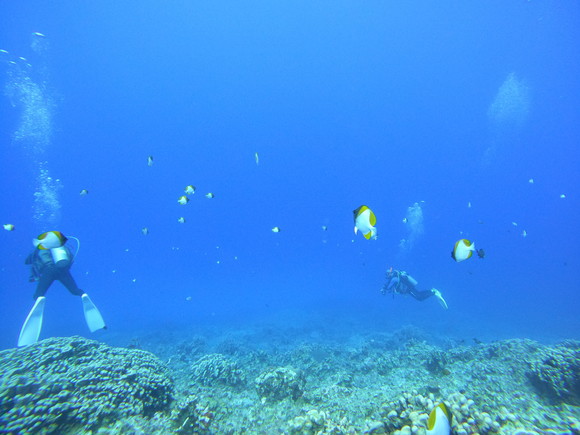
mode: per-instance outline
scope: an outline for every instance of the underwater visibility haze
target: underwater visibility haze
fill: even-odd
[[[2,255],[0,259],[0,412],[0,429],[15,433],[98,433],[270,433],[447,433],[446,425],[432,432],[426,419],[431,411],[458,433],[579,433],[580,377],[580,188],[580,4],[554,1],[395,2],[127,1],[41,3],[27,1],[0,3],[0,208]],[[38,250],[32,240],[49,231],[61,231],[75,260],[69,272],[102,314],[108,328],[90,333],[80,300],[57,281],[47,290],[39,342],[17,348],[19,333],[35,301],[27,256]],[[65,386],[58,376],[38,381],[65,389],[64,401],[40,414],[14,394],[16,362],[39,377],[31,358],[51,372],[50,352],[56,352],[74,380],[86,355],[100,367],[141,367],[142,392],[113,390],[98,380]],[[118,410],[96,403],[79,385],[93,382]],[[125,379],[126,373],[111,371],[109,378]]]

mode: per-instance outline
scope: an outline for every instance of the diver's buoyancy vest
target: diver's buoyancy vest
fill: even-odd
[[[36,255],[39,260],[40,266],[43,267],[53,264],[54,262],[51,255],[50,250],[38,250]]]

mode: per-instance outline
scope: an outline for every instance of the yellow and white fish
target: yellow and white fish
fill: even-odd
[[[184,217],[179,217],[178,220],[178,222],[183,224],[183,223],[187,222],[186,221]]]
[[[192,185],[188,185],[184,190],[187,195],[193,195],[195,193],[196,187]]]
[[[366,205],[362,205],[353,211],[355,227],[354,228],[355,235],[359,230],[367,240],[372,239],[377,240],[377,229],[375,228],[376,222],[376,216]]]
[[[210,192],[211,193],[208,193],[204,196],[209,199],[215,198],[214,197],[215,195],[214,194]]]
[[[444,403],[440,403],[432,409],[427,422],[427,426],[426,435],[450,435],[453,415],[449,411]]]
[[[328,227],[326,225],[322,225],[322,229],[323,231],[327,231],[328,229]]]
[[[13,231],[15,227],[13,224],[4,224],[3,226],[5,230],[9,231]]]
[[[149,229],[147,227],[143,227],[141,231],[144,236],[145,234],[145,236],[149,234]]]
[[[272,228],[271,231],[275,233],[279,233],[281,231],[279,227],[276,226]]]
[[[148,166],[153,166],[153,156],[149,155],[151,156],[148,156],[147,161]]]
[[[259,156],[257,152],[254,155],[256,164],[258,167],[259,163]]]
[[[86,189],[82,189],[80,192],[80,196],[86,196],[88,194],[88,190]]]
[[[188,198],[184,195],[180,197],[179,198],[177,202],[182,205],[184,205],[188,203],[189,202],[189,198]]]
[[[44,233],[40,235],[35,239],[33,241],[34,246],[41,250],[46,249],[50,249],[60,247],[64,245],[68,239],[59,231],[50,231]]]
[[[452,252],[451,253],[452,258],[457,262],[461,262],[472,257],[473,252],[476,252],[480,258],[484,258],[485,252],[481,249],[477,250],[475,247],[475,244],[467,239],[459,239],[455,244]]]

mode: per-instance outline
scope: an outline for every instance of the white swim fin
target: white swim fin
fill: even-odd
[[[43,313],[46,299],[43,295],[37,298],[33,307],[29,313],[22,327],[18,341],[18,346],[26,346],[37,342],[41,331],[43,319]]]
[[[444,309],[448,309],[448,306],[440,291],[434,288],[430,291],[432,291],[434,295],[438,300],[440,304]]]
[[[86,293],[81,296],[83,306],[84,314],[86,322],[91,332],[106,328],[105,323],[98,309],[92,302]]]

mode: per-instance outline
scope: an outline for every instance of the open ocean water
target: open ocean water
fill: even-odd
[[[572,1],[373,2],[238,1],[62,1],[53,3],[0,1],[0,243],[0,433],[102,434],[199,433],[383,434],[468,433],[537,434],[580,433],[580,54],[580,3]],[[17,348],[19,333],[35,301],[27,256],[36,249],[31,241],[46,231],[62,231],[73,254],[72,276],[101,312],[108,328],[90,333],[80,300],[56,281],[48,290],[39,342]],[[432,295],[421,301],[408,294],[381,292],[390,267],[414,277],[417,291],[439,290],[447,309]],[[365,204],[376,217],[376,238],[355,233],[355,210]],[[439,402],[449,408],[448,425],[429,432],[427,418]],[[479,251],[460,263],[450,256],[456,243],[464,238]]]

